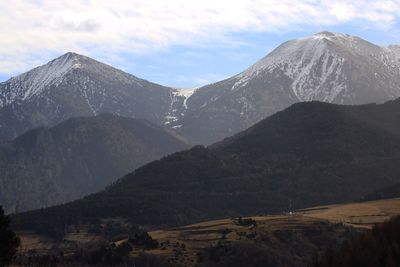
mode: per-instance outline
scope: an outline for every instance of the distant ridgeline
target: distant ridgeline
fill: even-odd
[[[150,226],[181,225],[218,218],[251,215],[263,213],[279,213],[287,210],[290,200],[294,209],[324,204],[355,201],[380,188],[400,183],[400,101],[396,100],[381,105],[343,106],[316,102],[298,103],[262,121],[249,129],[223,141],[206,148],[198,146],[186,151],[176,153],[148,164],[123,177],[117,182],[103,191],[67,204],[29,212],[20,215],[19,220],[23,229],[36,229],[48,226],[63,229],[65,225],[108,217],[125,217],[137,224]]]

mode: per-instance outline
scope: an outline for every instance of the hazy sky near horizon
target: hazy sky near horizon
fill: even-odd
[[[350,1],[280,0],[117,0],[110,1],[103,0],[13,0],[0,3],[0,81],[3,81],[70,51],[86,55],[124,70],[139,77],[166,85],[178,87],[196,87],[228,77],[245,69],[284,41],[310,35],[323,30],[346,33],[359,36],[378,45],[400,44],[400,0],[354,0]]]

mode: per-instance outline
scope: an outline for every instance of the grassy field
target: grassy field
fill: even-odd
[[[237,225],[232,218],[204,222],[177,228],[153,231],[148,233],[161,244],[160,248],[145,251],[148,253],[165,256],[184,265],[189,266],[194,263],[197,257],[197,253],[203,249],[218,244],[218,242],[232,242],[240,240],[244,240],[255,231],[291,231],[300,230],[316,223],[329,221],[334,224],[341,224],[358,228],[370,228],[375,224],[380,223],[395,215],[400,215],[400,199],[385,200],[347,204],[315,207],[307,209],[299,210],[290,215],[271,215],[246,217],[257,221],[257,227]],[[135,254],[140,253],[140,250],[135,250]]]
[[[131,256],[136,256],[143,252],[166,257],[171,261],[179,263],[184,266],[193,266],[198,258],[198,253],[208,247],[240,241],[250,241],[260,233],[273,235],[277,233],[302,233],[322,224],[328,224],[359,228],[370,228],[375,224],[380,223],[395,215],[400,215],[400,199],[385,200],[357,203],[316,207],[294,211],[292,214],[246,217],[242,220],[251,219],[249,224],[238,224],[238,218],[229,218],[198,223],[181,227],[150,231],[149,233],[152,238],[158,241],[159,247],[155,249],[146,249],[134,248]],[[72,247],[71,243],[85,243],[94,241],[97,237],[81,231],[67,234],[64,241],[58,242],[27,232],[19,232],[22,242],[21,251],[26,252],[33,249],[37,251],[46,251],[55,246],[62,247],[67,251]],[[123,239],[116,242],[117,245],[127,240]],[[298,239],[302,242],[309,242],[305,239]]]
[[[295,230],[306,226],[320,220],[298,214],[294,214],[290,216],[267,216],[247,217],[242,219],[251,219],[256,221],[256,225],[245,226],[236,224],[234,219],[226,219],[195,224],[183,227],[164,230],[153,231],[148,233],[161,244],[160,248],[145,251],[148,253],[165,256],[174,261],[186,266],[190,266],[196,262],[197,257],[197,253],[206,248],[217,245],[219,243],[228,243],[243,240],[249,240],[258,231],[266,231]],[[135,253],[141,253],[138,249]]]
[[[400,199],[395,199],[381,200],[375,201],[355,203],[338,205],[324,206],[301,210],[297,212],[304,216],[312,218],[327,220],[333,223],[343,223],[355,227],[371,228],[374,224],[383,222],[393,216],[400,214]]]

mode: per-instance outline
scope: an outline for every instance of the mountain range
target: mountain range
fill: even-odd
[[[127,175],[105,190],[68,204],[22,214],[21,221],[24,228],[35,229],[49,223],[54,227],[63,227],[67,224],[111,217],[128,217],[135,223],[148,226],[179,225],[210,219],[270,213],[281,213],[289,210],[292,202],[292,208],[300,208],[315,205],[350,202],[361,199],[366,195],[377,190],[400,182],[400,99],[382,104],[372,104],[357,106],[351,106],[314,102],[298,103],[261,121],[247,130],[207,148],[200,146],[181,152],[176,153],[148,164]]]
[[[292,201],[301,207],[360,199],[398,183],[399,115],[399,100],[392,101],[400,96],[400,46],[380,47],[357,37],[339,33],[321,32],[314,35],[284,43],[246,70],[228,79],[193,90],[168,87],[149,82],[82,55],[68,53],[43,65],[0,84],[0,166],[4,173],[0,180],[0,201],[9,212],[17,208],[22,211],[68,202],[99,191],[112,184],[104,191],[63,206],[43,210],[44,218],[50,217],[53,212],[66,220],[107,216],[127,216],[142,224],[183,224],[226,216],[264,212],[283,212]],[[213,144],[207,148],[200,146],[167,157],[140,168],[113,184],[118,178],[142,165],[174,152],[189,148],[188,144]],[[386,104],[373,104],[353,106],[372,102]]]
[[[51,127],[40,127],[29,131],[10,142],[0,143],[0,202],[7,212],[30,210],[67,202],[101,190],[112,183],[119,177],[134,170],[135,168],[174,152],[188,148],[187,144],[174,135],[166,131],[161,127],[147,121],[121,117],[109,114],[96,115],[98,116],[73,118]]]
[[[221,140],[245,129],[265,118],[298,102],[309,101],[320,101],[339,104],[355,104],[380,103],[400,97],[400,46],[393,45],[385,47],[378,46],[357,37],[339,33],[321,32],[314,35],[284,43],[246,70],[227,79],[196,89],[178,89],[149,82],[84,56],[73,53],[68,53],[50,62],[0,84],[0,140],[10,140],[35,127],[45,125],[54,125],[68,118],[79,116],[91,116],[105,112],[132,118],[142,118],[174,130],[193,144],[207,145]]]

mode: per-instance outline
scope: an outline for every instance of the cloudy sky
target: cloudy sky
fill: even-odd
[[[137,76],[166,85],[181,87],[192,87],[216,81],[241,71],[265,55],[279,44],[289,39],[297,38],[325,30],[340,32],[356,35],[380,45],[400,44],[400,0],[355,0],[349,1],[277,0],[87,0],[15,0],[2,2],[0,6],[0,82],[42,64],[69,51],[84,54],[124,70]]]

